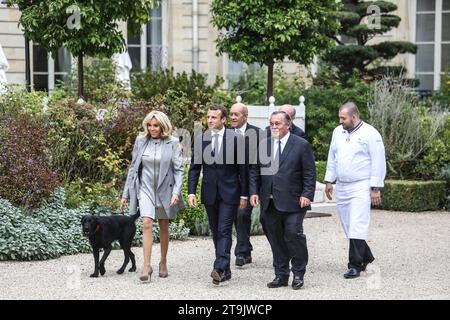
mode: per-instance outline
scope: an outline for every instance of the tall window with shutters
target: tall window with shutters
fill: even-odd
[[[37,44],[33,44],[32,48],[32,75],[31,77],[32,85],[35,90],[51,92],[58,82],[63,82],[70,71],[71,65],[71,56],[69,51],[64,48],[60,48],[54,58],[43,48]]]
[[[128,29],[127,44],[128,50],[132,63],[132,72],[137,72],[143,70],[148,70],[155,71],[166,67],[167,61],[163,36],[163,31],[164,25],[162,21],[166,19],[165,15],[166,9],[166,1],[162,1],[159,7],[151,10],[151,20],[145,25],[143,25],[140,35],[132,35]]]
[[[415,39],[418,49],[415,59],[415,77],[419,79],[421,83],[417,90],[426,91],[437,90],[440,86],[440,82],[441,74],[450,67],[450,0],[416,0],[415,31]]]

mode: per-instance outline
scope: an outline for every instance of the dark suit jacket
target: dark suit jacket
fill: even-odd
[[[224,135],[220,152],[219,153],[223,158],[223,163],[212,163],[208,164],[203,157],[204,152],[211,153],[211,133],[209,130],[203,134],[195,138],[194,149],[188,176],[188,194],[196,194],[197,186],[201,170],[203,169],[201,196],[201,202],[206,205],[213,205],[219,199],[228,204],[239,204],[241,196],[248,196],[248,169],[243,156],[245,154],[243,136],[236,134],[232,129],[226,129]]]
[[[304,131],[299,127],[292,123],[290,130],[290,133],[300,137],[306,139],[306,135]],[[269,138],[271,137],[271,133],[269,125],[266,129],[268,131],[267,136]]]
[[[284,212],[298,212],[310,210],[310,206],[303,208],[298,204],[299,197],[303,196],[313,201],[316,181],[316,175],[315,162],[311,146],[306,140],[295,135],[291,134],[284,148],[280,158],[279,170],[274,174],[261,175],[261,169],[267,168],[270,164],[259,164],[251,167],[250,172],[250,195],[259,194],[260,200],[261,210],[266,211],[269,204],[272,184],[272,192],[274,204],[277,210]],[[265,143],[270,144],[272,140],[268,139],[260,143]]]
[[[247,124],[245,135],[246,158],[246,163],[250,165],[255,164],[256,164],[259,142],[260,144],[260,139],[264,139],[264,135],[259,133],[262,131],[263,133],[263,130],[259,128],[248,123]]]
[[[291,129],[291,133],[300,137],[306,139],[306,135],[304,131],[299,127],[292,123]]]

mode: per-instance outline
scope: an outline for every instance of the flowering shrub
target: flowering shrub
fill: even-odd
[[[52,145],[51,151],[52,159],[51,163],[54,168],[58,168],[64,176],[65,180],[71,181],[78,177],[83,177],[93,181],[97,181],[102,178],[107,170],[102,164],[98,157],[105,156],[105,152],[107,147],[103,132],[102,124],[97,118],[97,110],[93,105],[86,103],[80,105],[71,99],[66,99],[50,104],[48,109],[49,123],[49,139]]]
[[[5,114],[0,114],[0,141],[0,197],[8,200],[17,205],[24,205],[28,207],[34,207],[43,199],[49,197],[56,187],[60,185],[61,179],[57,172],[50,169],[48,162],[46,140],[48,128],[44,123],[32,118],[26,114],[19,114],[12,116]]]
[[[8,85],[7,91],[0,96],[0,114],[8,114],[12,116],[18,114],[26,114],[34,118],[40,118],[44,117],[43,109],[47,101],[47,97],[45,92],[35,91],[27,92],[24,86],[12,85]]]
[[[95,105],[102,105],[113,104],[129,97],[130,93],[121,82],[116,79],[115,68],[116,68],[111,59],[106,58],[102,59],[95,58],[90,61],[84,67],[84,100]],[[59,85],[60,89],[69,97],[76,98],[78,97],[78,76],[77,67],[75,64],[68,76],[68,81]]]
[[[223,80],[217,77],[213,85],[207,85],[207,76],[198,73],[193,70],[191,75],[185,72],[174,74],[173,68],[154,72],[133,73],[131,83],[134,101],[149,101],[156,100],[158,103],[166,106],[166,111],[175,127],[186,129],[192,132],[194,127],[194,121],[202,121],[206,114],[209,105],[213,100]]]

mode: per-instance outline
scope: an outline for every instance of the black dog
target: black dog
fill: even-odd
[[[94,273],[89,276],[92,277],[98,277],[98,272],[103,276],[106,272],[104,265],[105,261],[110,253],[112,248],[112,242],[118,239],[125,256],[123,266],[117,271],[118,275],[123,273],[131,258],[132,266],[129,270],[130,273],[136,271],[135,255],[132,253],[131,248],[132,242],[134,238],[136,230],[135,221],[140,215],[139,210],[135,215],[131,216],[124,215],[98,216],[86,215],[81,220],[83,234],[88,237],[93,250],[95,265]],[[101,248],[105,249],[103,255],[99,262],[99,249]]]

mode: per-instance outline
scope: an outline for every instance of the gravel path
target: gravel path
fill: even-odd
[[[119,268],[123,258],[122,251],[114,250],[106,262],[106,275],[95,279],[89,277],[93,270],[93,254],[80,254],[47,261],[29,262],[0,262],[0,299],[213,299],[422,299],[450,299],[450,212],[433,212],[417,213],[373,211],[369,237],[369,243],[376,258],[360,278],[347,280],[342,276],[346,269],[348,246],[336,214],[326,217],[306,219],[304,225],[310,256],[305,279],[305,287],[295,292],[289,287],[268,290],[265,284],[273,279],[272,260],[270,248],[265,236],[252,236],[254,262],[241,268],[232,266],[232,279],[218,286],[212,285],[210,275],[214,253],[212,239],[193,237],[186,241],[174,241],[169,244],[169,278],[158,278],[159,244],[154,244],[152,264],[156,275],[149,284],[140,284],[137,279],[138,273],[115,274],[115,270]],[[142,249],[137,247],[132,250],[136,254],[139,271],[142,263]]]

